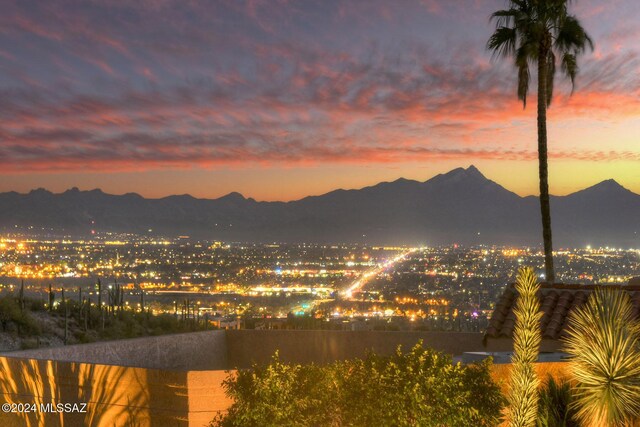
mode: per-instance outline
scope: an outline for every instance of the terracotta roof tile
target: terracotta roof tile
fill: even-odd
[[[542,283],[539,295],[543,315],[541,319],[542,338],[557,339],[564,335],[567,327],[570,313],[588,300],[589,295],[598,285],[562,284],[551,285]],[[512,337],[515,322],[515,317],[513,310],[516,299],[516,294],[513,283],[504,290],[497,303],[485,334],[485,338]],[[634,309],[634,316],[640,319],[640,280],[636,286],[631,281],[629,285],[605,285],[624,290],[630,294]]]

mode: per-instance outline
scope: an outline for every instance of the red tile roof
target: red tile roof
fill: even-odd
[[[569,313],[577,307],[585,303],[597,285],[563,284],[551,284],[542,283],[539,295],[543,316],[541,320],[542,338],[557,340],[562,336],[566,327]],[[513,312],[517,294],[513,284],[509,284],[497,303],[485,334],[485,338],[511,338],[515,322],[515,316]],[[629,293],[634,307],[634,315],[640,319],[640,284],[630,280],[629,285],[605,285],[613,288],[622,289]]]

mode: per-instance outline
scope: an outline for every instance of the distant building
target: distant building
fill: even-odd
[[[354,319],[349,322],[349,326],[348,330],[353,331],[369,331],[373,330],[373,326],[372,323],[361,319]]]
[[[561,349],[562,345],[561,338],[565,335],[569,314],[577,307],[585,303],[591,293],[599,286],[597,285],[565,284],[548,284],[541,284],[540,299],[543,316],[541,320],[542,337],[541,352],[555,352]],[[499,299],[494,310],[484,337],[484,343],[487,351],[512,351],[512,336],[515,323],[515,316],[513,312],[517,295],[514,284],[510,284]],[[621,289],[629,293],[634,307],[634,315],[640,319],[640,278],[633,278],[625,285],[601,285],[611,288]]]
[[[241,329],[241,319],[217,316],[210,319],[210,323],[214,326],[219,329]]]
[[[288,323],[286,318],[269,318],[267,319],[262,319],[256,322],[254,329],[259,330],[275,330],[292,329]]]

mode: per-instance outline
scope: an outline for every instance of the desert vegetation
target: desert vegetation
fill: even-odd
[[[0,324],[3,350],[25,349],[50,346],[85,343],[89,342],[204,330],[212,327],[203,319],[174,315],[165,313],[152,314],[151,310],[143,306],[138,308],[129,307],[123,304],[116,288],[104,291],[104,304],[97,304],[85,298],[70,298],[63,292],[49,291],[48,299],[44,301],[25,297],[21,286],[16,293],[6,293],[0,297]]]
[[[405,354],[400,347],[392,357],[370,354],[366,357],[332,363],[324,366],[291,364],[280,361],[277,354],[268,366],[257,366],[231,374],[224,384],[226,392],[235,401],[226,414],[220,414],[210,426],[361,426],[384,425],[407,426],[494,426],[498,423],[504,399],[497,385],[490,376],[491,361],[470,365],[454,364],[449,356],[424,347],[419,343]]]

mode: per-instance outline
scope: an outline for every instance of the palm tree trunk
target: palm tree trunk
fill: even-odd
[[[538,137],[539,176],[540,196],[540,203],[544,245],[546,281],[552,284],[555,280],[552,251],[552,239],[551,222],[550,205],[548,183],[547,136],[546,122],[547,94],[547,76],[548,70],[546,49],[541,48],[538,63],[538,106],[537,115]]]

